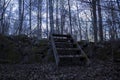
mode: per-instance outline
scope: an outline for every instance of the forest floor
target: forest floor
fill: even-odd
[[[15,65],[5,64],[3,65],[2,63],[0,66],[0,80],[119,80],[120,78],[120,67],[119,67],[120,65],[117,65],[113,64],[111,60],[110,61],[102,62],[104,61],[99,61],[95,59],[96,60],[92,59],[94,60],[91,60],[91,64],[88,66],[75,66],[69,67],[71,66],[67,67],[69,66],[58,67],[56,70],[55,65],[54,63],[35,64],[13,64]],[[115,68],[116,67],[118,68]]]
[[[118,40],[113,42],[109,42],[99,43],[96,45],[93,43],[79,42],[83,49],[87,54],[90,59],[90,65],[78,66],[64,66],[56,68],[55,64],[54,63],[53,57],[48,57],[47,52],[47,46],[48,40],[45,39],[43,40],[38,41],[36,38],[32,38],[32,39],[24,35],[18,36],[6,36],[0,35],[0,80],[119,80],[120,78],[120,60],[119,62],[120,57],[119,52],[120,54],[120,45],[119,47],[120,41]],[[49,58],[47,61],[46,58]]]

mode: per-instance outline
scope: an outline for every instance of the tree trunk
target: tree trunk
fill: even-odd
[[[40,4],[39,2],[40,6],[40,40],[42,37],[42,1],[44,0],[40,0]]]
[[[3,7],[1,17],[1,33],[4,34],[4,26],[5,28],[4,23],[4,19],[5,15],[4,17],[5,11],[5,0],[3,2]]]
[[[78,24],[80,36],[80,40],[82,40],[82,33],[80,20],[79,14],[79,10],[77,2],[77,0],[76,1],[77,13]]]
[[[93,17],[93,24],[94,36],[94,40],[96,44],[98,41],[98,37],[97,30],[98,32],[97,23],[97,15],[96,10],[97,12],[96,5],[96,0],[92,0],[92,5]]]
[[[48,16],[49,12],[48,8],[49,6],[48,7],[49,3],[48,0],[46,0],[46,22],[47,34],[47,39],[49,37],[49,33],[48,26],[48,20],[49,20]]]
[[[120,9],[120,4],[119,0],[116,0],[118,8],[119,9]],[[120,12],[120,11],[119,11],[119,12]]]
[[[19,30],[18,30],[20,35],[21,34],[22,34],[23,27],[23,23],[24,11],[24,0],[19,0]]]
[[[50,34],[53,34],[54,32],[54,27],[53,14],[53,2],[52,1],[54,0],[49,0],[49,14],[50,18],[49,16],[50,20]]]
[[[58,4],[59,2],[58,1],[60,0],[56,0],[56,31],[59,35],[60,31],[59,33],[60,29],[59,31],[59,20],[58,18],[59,14],[58,16],[59,10]]]
[[[62,35],[64,30],[65,24],[65,10],[64,5],[65,1],[63,0],[61,0],[61,4],[60,2],[61,6],[61,33]]]
[[[98,8],[98,12],[99,24],[99,35],[100,41],[103,41],[103,27],[102,18],[101,7],[100,0],[97,0]]]
[[[30,33],[30,37],[31,35],[31,0],[29,0],[29,21]]]
[[[41,0],[37,0],[38,4],[37,5],[37,36],[39,36],[39,32],[40,20],[39,21],[40,17],[40,13],[39,15],[40,9],[39,5],[40,7],[39,1]]]
[[[71,9],[70,0],[68,0],[69,13],[69,17],[70,29],[70,34],[72,34],[72,24],[71,19],[72,21],[71,16]]]
[[[38,37],[40,40],[42,37],[42,0],[38,0],[38,6],[36,7],[38,7],[37,20],[37,25],[38,33],[37,31]]]

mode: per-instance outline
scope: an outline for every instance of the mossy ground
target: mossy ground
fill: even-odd
[[[92,42],[83,41],[79,41],[79,45],[80,44],[82,48],[88,56],[90,58],[95,58],[99,60],[105,61],[106,60],[113,59],[111,58],[116,59],[120,59],[120,46],[119,48],[120,44],[120,40],[114,40],[116,41],[111,41],[99,42],[96,44]]]
[[[29,60],[25,63],[33,63],[38,62],[38,63],[42,61],[43,56],[47,54],[47,51],[43,50],[48,46],[48,40],[46,39],[38,40],[33,38],[29,38],[29,37],[25,35],[11,36],[6,36],[0,35],[0,60],[3,60],[1,61],[0,62],[1,63],[19,63],[23,60],[25,56],[29,56],[28,57]]]
[[[48,61],[54,61],[54,57],[53,54],[46,54],[49,52],[49,53],[51,52],[52,53],[52,51],[49,51],[48,47],[48,43],[49,41],[48,39],[44,39],[38,40],[35,38],[31,38],[25,35],[11,36],[5,36],[0,34],[0,63],[21,63],[24,58],[26,58],[27,55],[27,61],[26,59],[25,63],[41,63],[45,61],[42,59],[48,58]],[[88,56],[90,58],[94,58],[99,59],[104,61],[107,60],[112,57],[115,59],[120,59],[120,41],[118,40],[119,41],[109,42],[110,41],[106,42],[94,44],[93,42],[84,41],[80,41],[78,42],[81,46],[82,48]],[[23,62],[24,64],[24,61]]]

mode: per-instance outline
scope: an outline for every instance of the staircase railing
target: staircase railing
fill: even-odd
[[[78,43],[73,37],[73,36],[70,37],[74,40],[73,41],[77,46],[80,50],[82,55],[86,58],[87,62],[87,64],[90,64],[90,61],[88,57],[84,51],[82,49]]]
[[[51,40],[52,48],[55,58],[56,65],[58,66],[59,62],[59,59],[57,51],[55,44],[55,42],[53,38],[53,35],[51,35],[50,38]]]

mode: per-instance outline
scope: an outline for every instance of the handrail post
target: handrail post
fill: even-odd
[[[90,60],[89,59],[85,53],[77,42],[73,37],[71,34],[71,37],[75,43],[76,45],[77,43],[77,47],[81,50],[82,55],[84,55],[87,61],[87,65],[91,64],[90,63]]]
[[[52,46],[53,53],[54,53],[56,64],[58,67],[59,59],[57,51],[54,40],[52,34],[51,34],[50,38]]]

